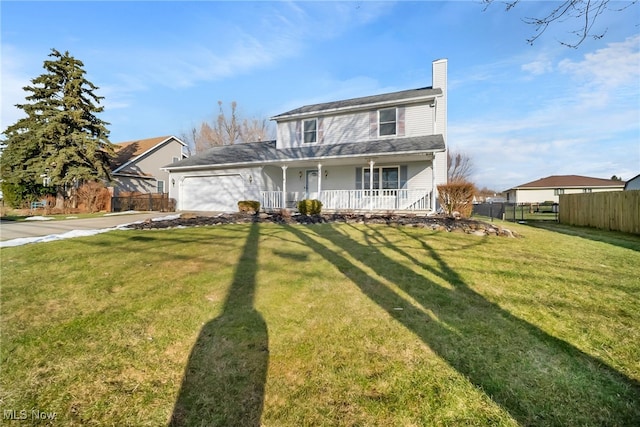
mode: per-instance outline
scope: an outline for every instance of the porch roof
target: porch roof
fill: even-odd
[[[162,168],[171,171],[194,169],[247,166],[259,164],[284,164],[299,161],[316,161],[326,159],[341,159],[398,155],[423,154],[444,151],[445,145],[443,135],[434,135],[400,138],[374,140],[363,142],[336,144],[313,145],[296,148],[276,149],[276,141],[238,144],[215,147],[201,153],[175,163],[168,165]]]

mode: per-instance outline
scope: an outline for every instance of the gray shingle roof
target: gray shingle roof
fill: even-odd
[[[438,88],[434,89],[430,87],[421,88],[401,91],[377,95],[355,98],[344,100],[308,105],[274,116],[272,119],[276,120],[288,117],[294,115],[321,112],[329,110],[343,109],[351,107],[363,107],[368,105],[389,102],[406,100],[416,98],[434,97],[442,94],[442,90]]]
[[[364,142],[337,144],[311,145],[298,148],[276,149],[276,141],[240,144],[215,147],[196,155],[164,167],[169,170],[196,168],[208,166],[220,167],[248,166],[253,164],[286,163],[294,161],[334,158],[346,158],[357,157],[437,152],[445,149],[444,139],[441,134],[424,136],[375,140]]]

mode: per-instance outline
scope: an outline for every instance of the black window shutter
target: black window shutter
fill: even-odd
[[[356,170],[356,180],[355,178],[356,188],[357,190],[361,190],[363,188],[362,185],[362,167],[357,167]]]

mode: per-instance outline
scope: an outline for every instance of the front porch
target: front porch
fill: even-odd
[[[364,189],[362,190],[324,190],[316,193],[272,191],[261,191],[261,207],[267,211],[279,210],[284,208],[295,209],[298,201],[308,198],[321,200],[323,211],[407,211],[411,212],[420,211],[433,211],[432,192],[426,189]]]

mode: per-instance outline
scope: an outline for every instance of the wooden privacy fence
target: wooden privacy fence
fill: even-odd
[[[618,191],[560,195],[560,201],[559,222],[568,225],[586,226],[609,230],[640,234],[640,189],[630,191]]]
[[[175,211],[175,200],[169,198],[167,193],[133,193],[122,193],[118,196],[112,198],[111,203],[113,213],[131,210],[144,211]]]

